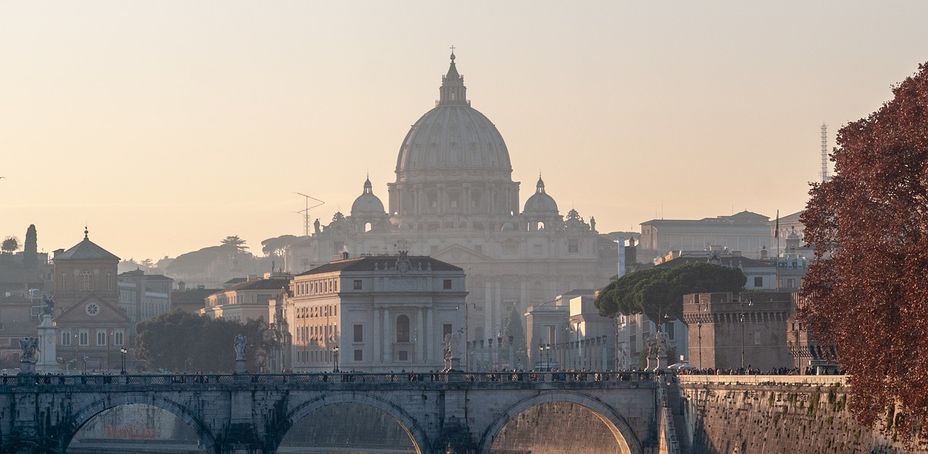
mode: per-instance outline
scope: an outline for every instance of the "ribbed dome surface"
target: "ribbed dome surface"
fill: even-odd
[[[409,176],[420,175],[447,176],[457,173],[478,173],[491,179],[511,179],[511,163],[507,147],[501,134],[489,119],[470,105],[466,98],[467,94],[463,76],[457,71],[452,53],[449,70],[442,78],[439,104],[423,115],[410,129],[399,150],[396,170],[399,181],[407,180]]]
[[[558,214],[558,208],[554,199],[550,196],[544,193],[535,193],[526,201],[523,212],[527,214]]]
[[[372,194],[363,194],[356,199],[353,204],[351,210],[351,216],[353,217],[377,215],[383,215],[385,212],[384,205],[378,197]]]
[[[495,126],[480,112],[466,105],[441,105],[426,113],[414,124],[404,140],[399,153],[396,171],[400,175],[406,172],[423,171],[449,171],[464,170],[511,174],[511,165],[508,150],[502,136]]]

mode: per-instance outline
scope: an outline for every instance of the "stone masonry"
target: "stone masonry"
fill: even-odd
[[[860,426],[847,409],[849,389],[842,376],[694,376],[679,376],[679,399],[675,411],[678,417],[677,433],[683,444],[693,453],[753,453],[879,454],[928,453],[924,446],[905,446],[885,436],[877,429]]]
[[[93,417],[110,408],[131,404],[146,404],[169,411],[195,429],[203,446],[213,453],[274,453],[290,427],[323,407],[347,403],[359,404],[378,409],[396,419],[409,433],[418,453],[487,453],[510,420],[517,420],[522,413],[544,404],[576,404],[592,412],[606,424],[623,454],[654,453],[657,445],[655,383],[648,373],[600,374],[597,381],[592,374],[451,374],[224,375],[126,376],[27,376],[3,377],[0,383],[0,452],[34,453],[63,452],[79,429]]]

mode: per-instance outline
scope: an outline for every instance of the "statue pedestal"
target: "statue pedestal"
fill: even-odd
[[[35,365],[35,371],[39,373],[51,373],[59,371],[56,352],[57,338],[57,329],[52,321],[51,314],[43,314],[41,322],[37,329],[38,333],[38,359]]]
[[[36,372],[35,364],[30,360],[20,362],[20,371],[19,375],[34,375]]]
[[[246,366],[246,360],[242,359],[237,359],[236,358],[235,363],[234,373],[238,375],[247,373]]]

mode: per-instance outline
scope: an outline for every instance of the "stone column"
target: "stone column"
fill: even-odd
[[[375,308],[373,311],[372,331],[370,336],[373,346],[373,354],[372,363],[382,363],[383,359],[381,351],[382,349],[382,342],[380,341],[382,338],[382,326],[379,308]]]
[[[416,338],[416,342],[415,346],[416,350],[416,361],[420,363],[424,363],[425,359],[424,343],[425,339],[424,330],[424,312],[421,307],[417,309],[416,321],[417,325]]]
[[[426,363],[429,363],[435,359],[434,347],[438,341],[435,337],[434,331],[435,331],[433,315],[433,309],[430,307],[426,309],[426,325],[425,330],[426,340]]]
[[[384,362],[388,363],[392,362],[393,339],[392,332],[392,324],[389,309],[385,308],[383,310],[383,324],[384,328],[383,337],[383,350]]]
[[[484,336],[488,336],[492,334],[492,294],[491,283],[488,279],[485,283],[484,316],[485,328]]]
[[[494,284],[495,284],[495,297],[493,307],[493,315],[494,331],[489,334],[495,337],[499,334],[498,330],[502,329],[502,309],[501,280],[497,280]]]

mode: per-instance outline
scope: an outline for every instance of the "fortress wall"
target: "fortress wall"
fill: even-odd
[[[827,376],[755,376],[749,377],[692,376],[680,378],[679,395],[674,405],[674,412],[681,423],[676,428],[679,436],[692,446],[692,453],[832,453],[839,454],[862,453],[879,454],[928,453],[928,447],[923,444],[908,447],[880,433],[880,429],[860,426],[848,410],[849,390],[843,377]]]

